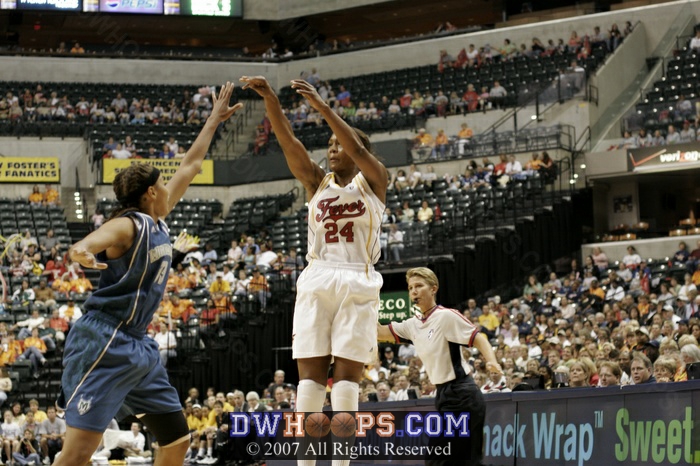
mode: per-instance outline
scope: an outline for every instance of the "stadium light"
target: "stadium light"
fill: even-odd
[[[586,168],[586,164],[581,164],[580,167],[581,169],[585,170]]]

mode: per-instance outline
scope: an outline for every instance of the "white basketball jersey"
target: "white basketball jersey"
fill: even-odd
[[[361,172],[345,188],[336,184],[334,173],[329,173],[324,178],[309,204],[308,223],[308,246],[307,261],[318,260],[340,263],[365,264],[375,264],[379,258],[381,253],[379,238],[381,227],[381,221],[385,206],[373,192]]]

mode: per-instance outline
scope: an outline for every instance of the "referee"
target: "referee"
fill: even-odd
[[[437,305],[435,299],[439,284],[436,275],[428,268],[420,267],[409,269],[406,275],[410,299],[422,314],[401,322],[392,322],[390,325],[378,325],[378,337],[379,341],[404,342],[412,342],[432,383],[437,386],[436,409],[441,412],[470,412],[469,424],[471,453],[468,459],[454,458],[447,460],[426,459],[426,465],[481,465],[483,438],[483,430],[485,418],[485,402],[481,392],[470,374],[472,369],[462,355],[461,346],[476,347],[487,362],[487,371],[502,372],[488,339],[478,328],[458,311]]]

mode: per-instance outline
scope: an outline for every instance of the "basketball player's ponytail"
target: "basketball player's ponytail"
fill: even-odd
[[[113,189],[119,205],[110,215],[108,220],[121,216],[126,212],[139,210],[141,198],[146,192],[148,188],[156,183],[160,175],[160,171],[151,165],[143,163],[134,163],[117,174],[113,182]]]

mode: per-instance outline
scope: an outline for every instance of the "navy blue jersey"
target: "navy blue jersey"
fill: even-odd
[[[85,312],[100,311],[121,322],[133,331],[145,332],[162,299],[171,265],[172,251],[168,228],[163,221],[155,222],[150,216],[137,212],[129,212],[124,215],[133,219],[138,226],[135,239],[130,249],[118,259],[108,260],[104,251],[96,256],[98,261],[107,263],[109,267],[101,272],[98,288],[84,303]]]

